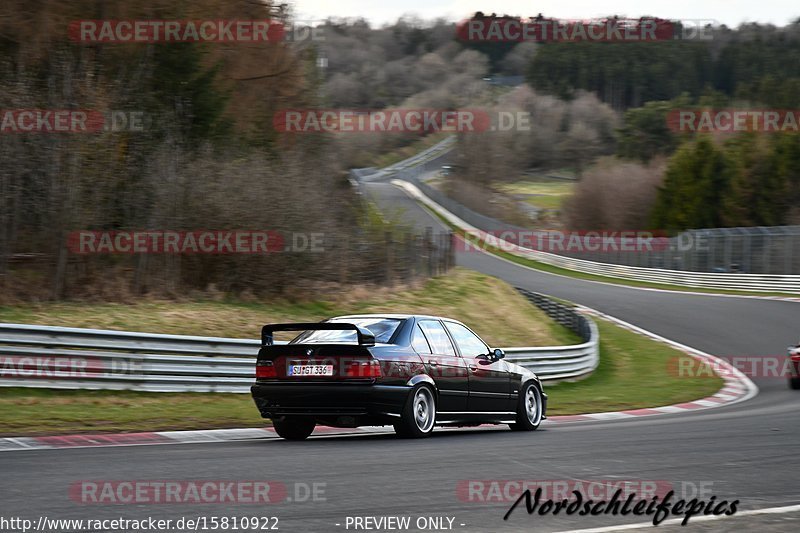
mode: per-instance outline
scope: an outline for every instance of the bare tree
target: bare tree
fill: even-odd
[[[628,230],[649,229],[649,215],[656,198],[658,187],[662,184],[667,162],[662,159],[655,159],[646,165],[633,162],[623,162],[614,158],[604,158],[596,165],[587,170],[571,197],[566,200],[563,213],[566,225],[571,229],[580,230]]]

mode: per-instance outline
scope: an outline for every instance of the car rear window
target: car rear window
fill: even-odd
[[[350,323],[369,330],[374,334],[376,343],[387,343],[403,320],[399,319],[377,318],[358,318],[356,319],[341,319],[331,320],[328,322],[341,323]],[[291,344],[308,343],[350,343],[355,344],[358,342],[356,330],[310,330],[302,333],[290,342]]]

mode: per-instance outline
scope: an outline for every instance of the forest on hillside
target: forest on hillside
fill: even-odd
[[[800,224],[800,134],[789,132],[761,134],[686,134],[669,129],[669,112],[682,109],[800,109],[800,21],[784,27],[748,23],[737,28],[718,26],[708,29],[709,39],[674,40],[645,43],[469,42],[452,38],[457,27],[443,21],[426,22],[410,19],[382,28],[372,28],[363,21],[328,21],[331,37],[323,48],[332,56],[324,88],[328,101],[335,105],[455,107],[477,102],[495,110],[528,112],[533,126],[530,131],[492,132],[460,135],[457,151],[459,190],[471,191],[463,199],[487,194],[493,183],[519,179],[526,171],[568,168],[583,178],[564,210],[564,223],[575,228],[619,227],[679,230],[698,227]],[[488,90],[482,79],[505,76],[523,76],[527,83],[504,91]],[[363,140],[364,145],[388,141],[374,136]],[[336,59],[334,50],[348,50]]]
[[[529,113],[532,129],[460,134],[454,155],[458,181],[479,195],[499,182],[516,180],[530,170],[569,168],[581,179],[563,211],[564,224],[581,228],[661,228],[673,231],[702,226],[772,225],[800,223],[800,135],[791,133],[715,135],[671,131],[665,118],[672,110],[688,108],[798,108],[800,99],[800,24],[715,29],[712,41],[639,43],[474,43],[457,39],[454,22],[406,17],[379,27],[358,18],[297,22],[291,12],[270,3],[241,0],[164,1],[6,0],[0,20],[0,108],[86,110],[144,116],[141,129],[103,130],[88,135],[0,134],[0,276],[6,293],[30,299],[141,294],[170,294],[213,287],[224,292],[290,293],[363,279],[381,283],[392,278],[387,244],[409,238],[394,222],[377,216],[347,181],[349,168],[372,166],[378,157],[417,145],[419,133],[289,135],[276,130],[273,117],[282,110],[308,108],[378,109],[395,108],[460,109],[470,107]],[[128,229],[265,228],[290,234],[324,231],[331,239],[327,254],[274,254],[260,258],[162,255],[75,257],[67,243],[74,230],[124,230]],[[78,43],[68,37],[71,22],[90,19],[261,19],[269,16],[287,25],[309,23],[321,38],[250,43]],[[366,259],[364,248],[382,250]]]

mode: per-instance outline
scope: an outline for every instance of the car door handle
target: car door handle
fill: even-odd
[[[438,365],[437,361],[431,360],[430,361],[429,359],[428,364],[433,367]]]
[[[469,367],[472,372],[476,372],[478,371],[478,367],[475,365],[469,365]]]

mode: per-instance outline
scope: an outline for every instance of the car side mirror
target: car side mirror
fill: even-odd
[[[492,353],[494,360],[500,360],[504,358],[505,354],[503,350],[498,348],[495,348]]]

